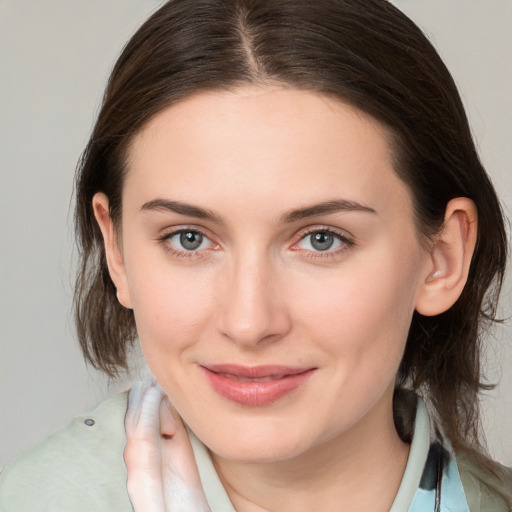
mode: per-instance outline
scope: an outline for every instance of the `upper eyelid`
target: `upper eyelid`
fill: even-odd
[[[175,251],[180,252],[192,254],[201,252],[207,249],[193,250],[183,250],[178,247],[174,247],[174,244],[170,244],[170,239],[179,234],[185,232],[193,232],[199,234],[209,241],[212,246],[217,247],[220,245],[212,239],[213,237],[211,236],[204,230],[200,228],[183,226],[184,227],[175,227],[164,229],[159,233],[155,239],[158,244],[167,244],[173,246]]]
[[[163,239],[168,238],[179,233],[186,232],[194,232],[198,233],[207,238],[211,241],[212,235],[209,234],[209,231],[199,227],[193,226],[189,226],[186,225],[177,227],[176,226],[165,228],[160,231],[158,235],[158,239]]]
[[[323,232],[327,232],[337,236],[345,240],[353,241],[354,237],[351,233],[343,229],[325,226],[310,226],[299,231],[299,239],[301,240],[307,236],[314,233]]]
[[[347,250],[355,246],[356,242],[353,236],[345,231],[346,230],[337,229],[325,226],[323,227],[317,226],[313,227],[307,228],[300,234],[298,239],[291,245],[290,250],[295,251],[293,252],[300,251],[307,253],[310,257],[319,258],[333,258],[344,253]],[[310,235],[316,233],[320,233],[325,232],[331,234],[337,238],[341,246],[330,250],[320,251],[297,247],[302,242]]]
[[[176,257],[182,257],[191,260],[197,259],[205,257],[206,253],[205,251],[218,248],[218,244],[212,241],[211,237],[204,233],[202,229],[182,227],[178,228],[174,227],[166,230],[164,229],[156,238],[157,244],[163,246],[164,250]],[[188,250],[175,245],[176,244],[170,242],[170,239],[184,232],[191,232],[198,233],[207,240],[212,246],[201,249],[196,249]]]

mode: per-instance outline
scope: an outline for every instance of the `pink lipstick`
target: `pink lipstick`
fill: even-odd
[[[302,368],[272,365],[251,367],[228,364],[222,365],[208,365],[200,367],[215,391],[228,400],[246,406],[262,406],[271,404],[298,388],[313,374],[316,368]]]

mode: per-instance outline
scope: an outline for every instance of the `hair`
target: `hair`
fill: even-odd
[[[113,69],[93,133],[79,163],[76,178],[76,226],[81,261],[74,294],[78,337],[87,361],[112,377],[127,366],[127,351],[137,337],[133,312],[120,306],[108,272],[101,233],[93,215],[92,198],[99,190],[108,196],[110,215],[116,227],[121,223],[121,197],[128,149],[132,140],[156,113],[200,91],[234,89],[245,84],[276,84],[331,96],[372,116],[392,133],[394,168],[413,194],[417,231],[428,239],[442,228],[447,203],[456,196],[472,198],[478,210],[478,238],[466,285],[457,303],[443,314],[431,317],[414,314],[397,382],[414,390],[427,400],[440,426],[455,448],[468,448],[483,453],[478,404],[478,392],[491,387],[483,380],[480,359],[484,327],[494,320],[507,257],[507,242],[502,211],[492,184],[479,159],[464,109],[453,79],[431,43],[411,20],[386,0],[184,0],[171,0],[154,13],[128,42]]]

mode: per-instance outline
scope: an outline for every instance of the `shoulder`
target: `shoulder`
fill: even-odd
[[[458,451],[456,455],[457,464],[469,507],[472,512],[508,512],[512,511],[512,468],[508,468],[504,466],[497,464],[495,469],[496,475],[482,468],[470,453],[463,451]]]
[[[6,467],[0,476],[0,511],[5,512],[37,511],[56,512],[65,510],[71,512],[127,512],[132,510],[126,491],[126,472],[123,456],[126,439],[124,428],[124,419],[127,403],[127,393],[122,393],[107,400],[98,406],[93,412],[75,417],[69,422],[49,436],[46,440]]]

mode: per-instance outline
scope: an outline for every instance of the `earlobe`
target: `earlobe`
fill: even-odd
[[[448,204],[446,209],[444,223],[441,231],[436,237],[430,251],[430,265],[429,270],[421,286],[416,302],[416,312],[426,316],[433,316],[445,312],[457,301],[466,283],[473,254],[476,246],[478,217],[476,207],[472,200],[463,197],[451,200]]]
[[[95,217],[102,233],[104,244],[106,260],[110,276],[117,290],[117,297],[120,304],[126,308],[131,309],[132,307],[128,286],[123,256],[119,246],[113,222],[109,212],[109,201],[107,196],[103,193],[96,193],[93,198],[92,204]]]

